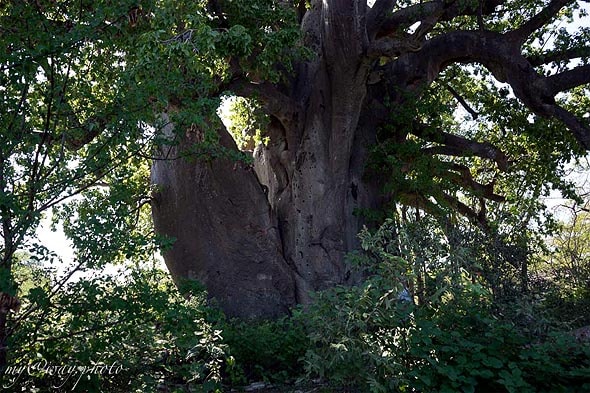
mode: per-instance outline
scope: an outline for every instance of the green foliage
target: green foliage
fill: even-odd
[[[386,172],[385,191],[393,196],[394,201],[418,208],[429,214],[447,216],[459,211],[479,226],[489,225],[503,237],[514,237],[526,231],[528,237],[550,234],[555,229],[555,223],[538,198],[547,196],[553,190],[559,190],[569,198],[576,199],[573,184],[565,179],[566,165],[583,154],[569,132],[559,122],[538,117],[515,98],[509,86],[500,84],[489,71],[478,65],[464,67],[450,66],[420,97],[411,96],[403,97],[404,104],[392,111],[390,123],[379,132],[380,142],[374,146],[368,165],[370,174],[381,177]],[[441,147],[444,152],[443,132],[497,149],[504,157],[495,160],[482,158],[467,151],[457,154],[436,153]],[[579,89],[570,98],[575,98],[576,108],[587,100],[587,90]],[[464,101],[464,106],[457,106],[457,96]],[[417,127],[416,122],[422,123],[425,127]]]
[[[590,216],[586,210],[587,202],[581,206],[573,203],[568,210],[568,216],[561,226],[561,230],[550,239],[550,250],[541,256],[536,266],[536,275],[542,286],[547,306],[551,313],[562,322],[571,324],[572,327],[590,325]]]
[[[546,301],[528,302],[530,256],[545,235],[555,229],[554,222],[543,216],[539,198],[554,188],[573,198],[573,188],[563,178],[565,164],[580,153],[563,124],[535,117],[481,66],[451,66],[420,98],[410,97],[386,129],[382,129],[371,165],[380,174],[389,173],[385,191],[404,203],[436,214],[411,222],[403,217],[417,212],[407,208],[375,233],[360,235],[366,254],[352,257],[370,278],[357,288],[339,288],[317,295],[317,303],[298,318],[267,322],[227,322],[205,307],[204,293],[193,287],[190,300],[181,297],[166,275],[153,269],[139,269],[158,247],[169,248],[175,239],[154,237],[149,215],[150,189],[147,160],[156,147],[178,144],[182,133],[163,135],[171,121],[178,130],[199,131],[202,138],[179,155],[193,159],[227,158],[247,161],[245,154],[219,146],[215,118],[221,95],[236,75],[232,69],[238,63],[241,76],[252,82],[285,83],[297,60],[310,55],[302,43],[294,9],[272,0],[223,0],[224,14],[215,13],[208,1],[141,0],[143,1],[2,1],[0,13],[0,291],[22,297],[23,313],[9,314],[10,364],[19,367],[35,364],[121,365],[120,372],[104,375],[88,374],[77,382],[39,371],[17,382],[22,389],[43,391],[56,384],[88,391],[152,392],[162,385],[177,392],[190,386],[205,391],[218,390],[223,373],[233,382],[289,380],[300,374],[304,352],[307,372],[376,391],[555,391],[588,390],[588,349],[561,335],[544,335],[549,325],[531,316],[539,309],[573,325],[590,323],[586,222],[571,225],[568,238],[553,237],[558,253],[543,266]],[[488,140],[507,154],[509,169],[501,171],[493,161],[467,155],[453,159],[423,152],[440,144],[415,134],[414,119],[429,123],[422,136],[434,135],[438,129],[475,140]],[[77,266],[73,272],[87,275],[74,281],[53,274],[59,258],[34,238],[39,222],[51,209],[54,225],[61,225],[74,246]],[[243,150],[268,141],[263,131],[267,122],[256,100],[238,99],[234,105],[232,133]],[[549,39],[557,50],[579,50],[587,45],[590,30],[583,28],[573,35],[550,24],[534,33],[525,46],[526,55],[534,57]],[[519,0],[500,5],[502,10],[486,19],[486,29],[503,32],[535,14],[546,2]],[[483,210],[481,190],[457,185],[458,167],[466,168],[474,180],[505,196],[506,202],[489,202]],[[558,99],[561,105],[583,119],[589,105],[588,89],[580,86]],[[453,212],[458,203],[488,215],[487,230],[470,226]],[[480,28],[476,13],[439,24],[433,31]],[[473,107],[477,120],[458,112],[451,87]],[[575,3],[559,16],[565,20],[586,12]],[[95,272],[114,263],[121,269],[117,278]],[[458,9],[478,6],[476,1],[459,1]],[[551,65],[564,71],[567,61],[559,59]],[[405,290],[413,296],[409,303],[398,299]],[[506,304],[520,298],[525,300],[509,308]],[[415,3],[403,0],[399,7]]]
[[[237,145],[240,150],[253,151],[255,147],[261,143],[265,145],[269,142],[268,136],[265,136],[265,128],[268,124],[268,119],[262,110],[261,106],[256,100],[239,97],[225,98],[230,101],[227,118],[229,125],[228,130],[236,142]]]
[[[15,253],[15,261],[12,269],[15,282],[17,282],[19,294],[27,296],[30,291],[37,287],[47,287],[50,285],[51,277],[51,273],[47,267],[44,267],[40,261],[33,259],[25,253]]]
[[[190,384],[208,391],[215,389],[226,357],[219,330],[210,325],[201,292],[190,302],[180,297],[167,276],[160,272],[140,270],[147,260],[152,260],[156,245],[169,246],[175,239],[154,238],[149,209],[151,194],[148,159],[158,146],[178,144],[177,137],[162,134],[172,120],[177,129],[199,130],[204,138],[179,154],[193,159],[223,157],[246,161],[244,154],[220,147],[213,120],[232,61],[241,61],[243,70],[253,81],[266,78],[277,81],[285,76],[275,67],[279,61],[286,67],[305,51],[299,45],[299,32],[293,11],[272,1],[226,2],[231,14],[226,27],[204,1],[150,1],[10,2],[0,3],[0,137],[0,292],[20,296],[24,306],[20,314],[9,313],[8,330],[10,354],[9,364],[18,367],[40,362],[55,365],[119,364],[123,371],[108,377],[92,375],[77,382],[77,389],[96,391],[156,391],[158,383],[177,390]],[[55,274],[55,267],[64,263],[36,239],[35,232],[41,219],[49,214],[54,226],[63,228],[75,251],[74,268],[61,278]],[[17,384],[31,391],[64,382],[62,378],[40,372]],[[122,268],[117,278],[96,273],[113,263]],[[23,262],[17,250],[27,251]]]
[[[336,288],[320,294],[308,315],[310,334],[312,344],[306,355],[305,366],[310,375],[319,375],[340,384],[351,385],[372,392],[412,391],[429,392],[536,392],[583,391],[588,388],[587,379],[590,374],[590,346],[577,344],[571,335],[561,333],[540,336],[501,316],[491,291],[460,270],[452,278],[450,270],[443,273],[449,279],[435,281],[434,292],[421,299],[414,293],[411,299],[404,300],[403,292],[416,274],[412,267],[416,264],[417,254],[403,253],[408,259],[401,258],[397,246],[391,246],[391,226],[386,225],[373,235],[366,232],[362,234],[363,248],[373,256],[368,259],[354,258],[373,273],[364,284],[351,288]],[[408,239],[401,244],[405,246],[420,239]]]
[[[213,391],[219,386],[222,367],[227,358],[220,331],[210,324],[203,291],[199,288],[192,288],[190,300],[181,297],[166,273],[152,269],[132,269],[119,270],[119,278],[100,275],[83,278],[56,292],[48,286],[40,286],[30,290],[23,298],[27,309],[27,317],[21,317],[11,343],[15,351],[10,354],[9,365],[15,367],[54,365],[90,367],[94,365],[112,366],[112,373],[88,372],[84,374],[73,370],[70,376],[58,375],[45,366],[37,373],[26,373],[12,380],[13,384],[33,392],[37,389],[45,391],[51,386],[58,386],[62,389],[120,392],[155,392],[164,387],[178,392],[190,385],[203,391]]]
[[[289,72],[293,71],[293,62],[305,55],[306,51],[300,43],[300,32],[295,13],[293,8],[283,6],[272,0],[245,0],[237,1],[233,0],[225,3],[229,24],[235,28],[234,34],[242,51],[240,61],[249,72],[249,77],[256,82],[260,80],[266,80],[277,82],[286,76],[278,71],[276,66],[279,58],[281,65]]]
[[[84,262],[84,268],[99,268],[110,263],[120,263],[132,260],[137,262],[151,259],[154,251],[153,235],[149,204],[150,200],[149,168],[147,163],[139,157],[133,157],[123,165],[117,167],[104,176],[100,187],[91,188],[80,193],[80,197],[61,204],[53,210],[53,224],[61,224],[66,235],[72,242],[78,259]]]
[[[229,383],[242,385],[248,382],[258,381],[275,382],[289,382],[301,376],[304,372],[301,360],[309,346],[309,342],[302,322],[303,316],[298,317],[286,317],[273,321],[222,321],[219,326],[223,333],[224,343],[228,346],[228,351],[235,360],[233,366],[226,369]]]
[[[96,187],[110,174],[144,150],[151,136],[140,123],[153,117],[153,113],[145,105],[146,97],[131,89],[124,48],[132,42],[134,35],[127,15],[134,2],[31,2],[9,1],[0,5],[0,62],[1,66],[0,113],[0,205],[2,225],[0,273],[2,291],[15,286],[10,274],[17,250],[27,250],[32,261],[41,261],[45,264],[56,264],[59,260],[35,239],[35,230],[44,214],[69,198],[84,192],[97,193]]]

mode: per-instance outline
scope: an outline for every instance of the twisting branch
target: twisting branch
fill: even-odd
[[[427,141],[443,144],[443,146],[436,146],[422,150],[429,154],[441,154],[457,156],[476,156],[489,159],[495,161],[501,171],[506,171],[508,168],[508,159],[502,151],[488,142],[479,142],[438,130],[427,129],[425,125],[415,123],[411,133]]]
[[[539,74],[521,53],[519,41],[510,37],[511,33],[502,34],[489,31],[454,31],[433,38],[425,42],[421,50],[414,53],[406,53],[393,62],[385,71],[383,75],[387,80],[395,81],[396,85],[403,87],[407,93],[420,94],[421,89],[428,85],[449,65],[455,63],[479,63],[488,68],[498,80],[510,84],[515,95],[531,110],[538,115],[547,118],[554,117],[564,122],[571,130],[576,139],[584,149],[590,149],[590,126],[555,103],[556,93],[590,82],[589,73],[589,66],[584,66],[549,77]]]
[[[547,7],[546,7],[539,13],[526,22],[520,27],[512,32],[508,33],[509,38],[517,41],[519,47],[536,31],[551,21],[565,5],[575,2],[572,0],[552,0]]]
[[[564,61],[582,57],[590,57],[590,47],[586,46],[587,47],[572,48],[567,50],[561,51],[553,51],[538,55],[530,56],[527,59],[532,66],[538,66],[555,62]]]
[[[590,83],[590,65],[584,65],[547,77],[546,81],[550,88],[551,93],[554,95],[560,92],[565,91],[584,84]]]

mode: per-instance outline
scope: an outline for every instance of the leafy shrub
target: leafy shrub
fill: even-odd
[[[291,318],[286,317],[273,321],[242,321],[238,320],[224,321],[219,325],[223,331],[224,342],[228,348],[228,352],[235,361],[232,366],[226,368],[229,383],[240,385],[255,381],[280,382],[287,382],[303,375],[304,371],[301,360],[304,356],[309,345],[309,341],[300,318]]]
[[[200,288],[193,288],[193,296],[187,300],[181,296],[165,272],[154,269],[137,269],[130,272],[122,279],[98,275],[71,283],[58,292],[51,292],[49,286],[32,288],[25,298],[26,312],[13,337],[10,363],[13,373],[19,367],[31,366],[36,372],[26,372],[18,377],[7,372],[8,383],[30,391],[46,391],[51,387],[84,391],[133,392],[155,392],[165,388],[176,392],[187,386],[204,391],[213,391],[219,387],[221,369],[226,359],[226,346],[222,343],[221,332],[208,322],[204,291]],[[42,365],[63,366],[95,367],[93,372],[82,373],[73,369],[71,374],[58,375]]]
[[[480,288],[469,288],[463,293],[449,295],[449,300],[421,307],[401,303],[392,299],[387,288],[380,288],[372,281],[362,287],[350,289],[341,288],[319,297],[319,304],[313,307],[311,323],[313,345],[306,355],[306,369],[310,374],[325,377],[339,384],[362,386],[373,392],[409,391],[430,392],[582,392],[590,388],[590,346],[577,344],[568,334],[551,334],[544,342],[534,342],[534,337],[525,334],[512,323],[495,318],[481,296]]]
[[[403,294],[414,273],[412,264],[392,252],[384,231],[380,230],[374,236],[364,232],[361,239],[371,258],[364,258],[365,267],[373,274],[363,285],[351,288],[337,288],[317,295],[317,302],[311,307],[308,317],[312,344],[306,355],[305,367],[309,375],[319,375],[340,384],[356,386],[365,391],[379,392],[581,392],[590,390],[590,346],[577,344],[572,337],[566,334],[553,333],[542,339],[502,316],[498,309],[491,291],[463,272],[445,283],[443,279],[425,301],[416,304],[416,299],[409,299]]]

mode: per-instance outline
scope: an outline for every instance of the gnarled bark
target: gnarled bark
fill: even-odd
[[[310,292],[350,281],[351,277],[344,264],[345,254],[355,248],[362,219],[352,214],[356,208],[375,206],[376,189],[362,180],[366,146],[372,137],[359,132],[358,122],[366,91],[368,63],[363,63],[364,11],[362,4],[345,1],[311,11],[306,17],[307,39],[322,49],[314,61],[301,65],[294,99],[296,110],[287,118],[276,116],[270,125],[271,143],[266,147],[259,147],[255,154],[254,171],[225,159],[197,160],[184,159],[155,161],[152,170],[152,180],[159,190],[153,211],[155,226],[159,233],[176,238],[176,242],[164,257],[174,277],[193,277],[205,283],[211,296],[217,299],[228,314],[239,316],[273,316],[291,305],[308,301]],[[223,146],[236,149],[225,131],[220,131]],[[179,150],[192,141],[184,138]]]
[[[225,158],[200,158],[182,157],[182,151],[199,141],[199,130],[182,136],[178,145],[164,149],[160,159],[154,162],[151,173],[152,181],[157,186],[152,207],[155,226],[159,233],[175,238],[173,247],[163,254],[174,279],[178,282],[185,278],[198,280],[207,285],[209,293],[229,315],[257,317],[261,316],[270,317],[286,313],[295,303],[295,290],[292,271],[287,264],[282,252],[277,218],[271,212],[264,192],[251,166]],[[230,135],[220,128],[220,144],[229,149],[237,149]]]
[[[486,31],[483,17],[505,1],[487,0],[471,4],[454,1],[430,1],[394,11],[392,0],[376,0],[371,8],[362,0],[315,0],[300,21],[304,44],[314,52],[314,57],[297,65],[294,76],[288,85],[273,85],[267,82],[251,84],[238,71],[231,88],[246,95],[256,92],[271,116],[269,128],[270,144],[256,148],[253,170],[224,158],[163,160],[154,162],[151,179],[159,189],[153,212],[157,232],[178,239],[164,257],[175,278],[192,277],[201,280],[229,314],[244,317],[278,315],[295,303],[309,302],[309,292],[354,281],[345,265],[345,254],[358,246],[356,236],[364,222],[361,216],[353,214],[356,209],[375,208],[383,204],[376,181],[365,178],[364,173],[369,147],[376,143],[376,130],[388,122],[408,97],[416,98],[449,65],[455,63],[479,63],[490,69],[497,79],[511,84],[517,97],[539,115],[558,118],[568,125],[582,146],[590,147],[588,127],[555,103],[554,96],[559,92],[588,81],[586,66],[551,77],[541,76],[533,67],[544,60],[527,59],[521,52],[523,44],[533,31],[550,20],[569,0],[554,0],[540,13],[518,29],[505,33]],[[485,141],[474,141],[439,130],[425,131],[418,123],[389,137],[402,141],[411,133],[435,144],[421,153],[431,155],[476,156],[495,161],[500,170],[507,170],[509,163],[503,152]],[[482,196],[481,211],[477,212],[442,190],[438,193],[444,201],[482,226],[486,225],[484,199],[503,200],[493,189],[493,184],[478,184],[467,168],[449,167],[447,179]],[[472,15],[478,18],[479,30],[430,34],[436,24],[462,15]],[[413,202],[425,208],[433,202],[421,195],[413,195]],[[236,149],[228,134],[220,129],[222,146]],[[188,147],[195,138],[188,135],[174,151]],[[421,25],[412,33],[406,30],[417,21]]]

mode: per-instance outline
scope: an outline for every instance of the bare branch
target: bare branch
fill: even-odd
[[[552,0],[547,7],[546,7],[539,13],[526,22],[519,28],[509,33],[508,36],[518,42],[520,46],[536,31],[551,21],[565,5],[575,2],[572,0]]]
[[[479,115],[463,98],[450,84],[446,83],[445,86],[447,89],[453,96],[463,107],[467,112],[471,114],[471,115],[474,120],[478,118]]]

